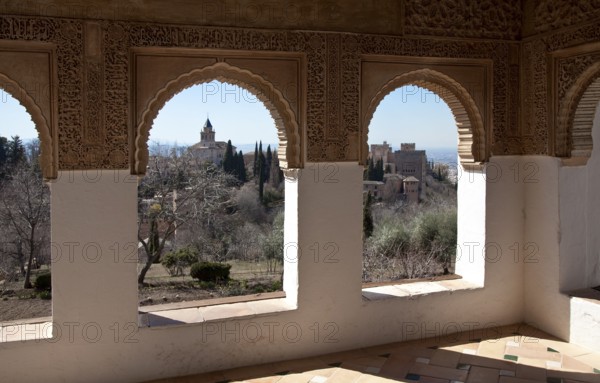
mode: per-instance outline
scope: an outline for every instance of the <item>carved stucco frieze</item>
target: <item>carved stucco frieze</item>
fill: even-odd
[[[448,37],[470,37],[514,40],[519,38],[521,30],[521,18],[522,12],[520,2],[485,0],[405,0],[405,33],[410,34],[443,36]]]
[[[361,143],[359,131],[360,58],[362,54],[377,54],[401,56],[491,59],[493,63],[493,100],[495,107],[489,141],[494,153],[518,153],[519,148],[511,144],[517,117],[507,111],[514,104],[515,82],[509,78],[515,71],[508,64],[511,42],[502,42],[425,38],[297,31],[276,31],[104,21],[99,22],[101,61],[86,57],[85,23],[79,20],[0,17],[0,38],[7,39],[49,41],[56,44],[59,79],[59,130],[58,134],[59,164],[60,169],[125,168],[132,166],[132,138],[130,134],[131,76],[130,49],[145,47],[177,47],[181,48],[239,50],[263,52],[293,52],[306,54],[306,120],[303,125],[307,132],[299,138],[306,141],[306,160],[311,162],[356,161]]]
[[[553,117],[552,124],[555,138],[554,147],[555,155],[563,157],[577,156],[582,157],[590,157],[592,148],[592,127],[596,106],[600,100],[599,84],[600,72],[600,44],[592,44],[585,46],[574,47],[553,55],[553,61],[552,74],[554,85],[551,96]]]
[[[577,49],[576,47],[597,42],[600,38],[600,23],[565,28],[563,30],[527,39],[522,46],[522,70],[523,76],[521,88],[521,109],[523,113],[521,123],[521,130],[523,154],[545,154],[563,156],[570,156],[571,130],[567,127],[568,123],[559,122],[558,119],[571,118],[559,116],[560,105],[569,90],[593,60],[599,59],[579,54],[565,55],[555,53],[567,49]],[[554,65],[549,65],[552,56],[557,56],[558,61],[554,60]],[[574,113],[572,106],[569,113]],[[585,89],[580,89],[581,94]]]
[[[548,115],[547,94],[548,90],[547,79],[547,63],[545,59],[539,59],[545,57],[545,47],[538,41],[531,41],[524,44],[522,49],[525,66],[523,70],[523,83],[522,88],[523,112],[520,135],[523,139],[521,148],[523,154],[547,154],[549,141],[548,132]]]
[[[600,0],[572,1],[538,0],[533,11],[533,19],[535,32],[540,33],[546,32],[569,26],[576,25],[596,19],[600,17]]]

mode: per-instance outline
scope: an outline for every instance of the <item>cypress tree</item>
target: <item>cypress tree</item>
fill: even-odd
[[[265,179],[265,165],[264,167],[265,161],[265,157],[262,151],[262,150],[259,149],[259,157],[257,165],[258,167],[259,175],[258,179],[259,193],[259,198],[262,203],[263,200],[264,185]]]
[[[270,172],[273,155],[269,144],[267,148],[266,154],[265,165],[265,181],[269,181],[270,177]]]
[[[247,177],[245,163],[243,153],[240,149],[238,156],[237,157],[237,162],[238,178],[241,182],[245,183],[247,181]]]
[[[258,142],[255,142],[255,149],[253,163],[253,176],[256,177],[257,175],[257,171],[258,153]]]
[[[384,177],[383,160],[381,159],[379,159],[376,164],[375,175],[376,175],[375,180],[378,181],[383,181]]]
[[[375,170],[372,158],[369,158],[368,161],[368,171],[367,180],[374,181],[375,179]]]
[[[233,173],[235,168],[234,163],[235,165],[235,162],[233,150],[231,142],[231,140],[228,140],[226,149],[222,164],[224,171],[228,173]]]
[[[280,170],[278,157],[275,155],[273,155],[271,164],[270,169],[270,182],[272,186],[276,188],[281,182],[281,178],[280,176],[281,170]]]
[[[233,155],[231,163],[231,169],[230,173],[234,175],[235,177],[239,179],[238,157],[238,153],[237,152],[233,152]]]
[[[8,141],[6,137],[4,137],[0,136],[0,180],[5,178],[5,167],[7,163],[8,159]]]

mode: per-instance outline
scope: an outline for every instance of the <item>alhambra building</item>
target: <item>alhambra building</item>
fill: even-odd
[[[235,2],[193,1],[5,1],[0,4],[0,87],[18,99],[31,115],[41,142],[41,163],[51,191],[52,281],[52,317],[0,325],[0,363],[3,382],[138,382],[318,356],[328,353],[451,334],[471,329],[526,323],[568,343],[600,353],[600,301],[595,287],[600,285],[600,208],[596,198],[600,193],[600,8],[596,1],[539,0],[505,1],[332,0],[325,2],[294,0],[281,4],[271,1]],[[258,97],[273,116],[279,139],[277,154],[285,174],[285,257],[282,295],[140,310],[136,279],[137,263],[129,261],[137,249],[137,183],[148,165],[148,137],[155,117],[168,100],[185,88],[217,79],[240,86]],[[392,91],[409,83],[429,90],[444,99],[455,117],[459,141],[457,279],[391,286],[362,286],[362,171],[368,156],[369,123],[380,101]],[[335,244],[335,264],[307,254]],[[475,349],[470,362],[493,361]],[[545,376],[554,364],[532,367]],[[575,381],[596,379],[591,369]],[[90,247],[99,255],[90,261]]]
[[[200,134],[200,142],[190,146],[188,150],[198,159],[203,162],[208,161],[218,165],[222,163],[227,146],[227,142],[219,141],[215,141],[215,135],[216,133],[208,117]],[[234,145],[232,150],[236,150]]]
[[[396,174],[402,178],[403,187],[397,191],[404,190],[404,194],[409,202],[418,202],[425,194],[425,179],[428,169],[426,150],[416,150],[416,143],[400,143],[400,150],[393,151],[390,145],[385,140],[382,144],[371,144],[370,149],[369,157],[375,162],[382,160],[384,168],[387,173]],[[365,192],[369,192],[376,197],[383,196],[384,182],[377,181],[363,181],[363,187]],[[396,180],[395,178],[385,177],[384,181]]]

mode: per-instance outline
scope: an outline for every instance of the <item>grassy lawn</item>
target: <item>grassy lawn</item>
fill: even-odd
[[[141,306],[175,302],[199,300],[232,296],[241,296],[273,291],[282,291],[282,265],[277,265],[277,271],[273,273],[268,273],[266,262],[233,261],[225,262],[232,265],[230,272],[230,282],[223,284],[200,283],[189,276],[189,269],[184,270],[184,276],[170,276],[166,268],[161,264],[153,264],[146,276],[146,286],[139,288],[139,297]]]

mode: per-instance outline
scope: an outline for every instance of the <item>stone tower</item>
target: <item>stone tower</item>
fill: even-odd
[[[213,127],[208,117],[207,118],[200,135],[200,142],[201,146],[206,147],[214,147],[215,145],[215,133],[213,129]]]

